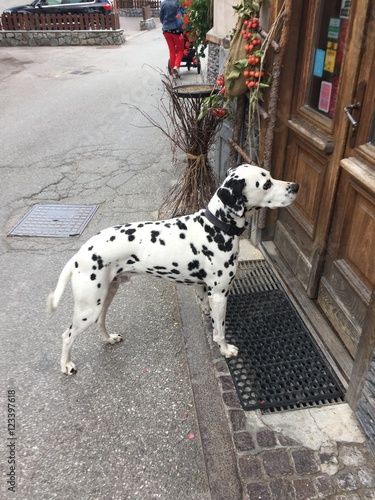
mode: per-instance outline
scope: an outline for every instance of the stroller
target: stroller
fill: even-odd
[[[189,72],[191,68],[197,68],[197,73],[200,74],[201,70],[201,65],[200,61],[195,59],[195,55],[196,51],[192,48],[189,47],[189,39],[187,34],[185,32],[184,37],[185,46],[187,49],[187,53],[186,55],[184,54],[181,64],[181,67],[186,67]],[[172,73],[172,69],[170,65],[170,60],[168,60],[168,71],[171,76]]]

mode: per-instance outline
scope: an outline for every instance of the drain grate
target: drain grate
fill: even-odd
[[[237,358],[228,358],[227,363],[242,406],[244,410],[262,409],[268,412],[289,410],[337,403],[343,401],[344,391],[316,343],[309,332],[266,261],[254,261],[241,264],[228,300],[226,320],[226,331],[227,341],[239,347],[239,354]]]
[[[98,205],[68,205],[46,204],[36,204],[26,215],[8,234],[10,236],[25,236],[48,237],[64,237],[79,236],[83,231],[92,218],[98,208]]]

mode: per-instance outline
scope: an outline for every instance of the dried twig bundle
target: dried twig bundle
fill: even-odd
[[[144,116],[165,135],[170,139],[174,162],[176,163],[176,152],[179,148],[186,154],[187,166],[177,183],[170,191],[163,202],[159,210],[159,217],[173,217],[194,212],[204,207],[213,195],[217,188],[217,180],[209,161],[208,154],[215,141],[216,135],[223,121],[211,113],[201,113],[203,102],[207,95],[207,85],[200,86],[206,93],[200,93],[198,85],[192,85],[189,93],[189,86],[174,87],[171,79],[164,74],[163,83],[168,99],[161,99],[161,106],[167,117],[162,125],[149,115],[141,111]],[[183,92],[179,91],[183,88]]]

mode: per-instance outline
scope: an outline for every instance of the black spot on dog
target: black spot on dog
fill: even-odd
[[[203,281],[204,279],[207,275],[206,271],[204,269],[200,269],[199,271],[191,273],[190,276],[192,277],[199,278],[197,279]]]
[[[98,257],[95,253],[94,255],[93,253],[92,258],[93,261],[97,261],[98,259]]]
[[[263,186],[263,189],[266,190],[270,189],[272,187],[272,183],[270,179],[269,178]]]
[[[245,185],[245,180],[243,179],[238,180],[231,178],[226,182],[225,181],[224,187],[220,188],[217,192],[217,194],[221,200],[226,206],[231,208],[236,211],[240,211],[244,209],[244,206],[242,192]]]
[[[217,274],[219,278],[220,277],[221,277],[223,273],[222,269],[221,271],[220,269]]]
[[[262,172],[261,173],[262,176],[266,176],[266,173]]]
[[[96,280],[96,274],[94,273],[92,273],[90,277],[90,278],[92,281]]]
[[[140,228],[144,227],[144,225],[145,224],[141,223],[140,224],[139,223],[137,227]]]
[[[174,267],[178,267],[178,263],[174,262],[172,262],[172,264]]]
[[[176,274],[180,274],[180,272],[178,270],[174,269],[173,270],[172,268],[171,273]]]
[[[97,286],[97,288],[101,288],[101,283],[98,283]]]
[[[110,239],[111,243],[112,242],[116,239],[116,236],[111,236]]]
[[[215,254],[204,245],[202,247],[202,251],[203,255],[205,255],[211,262],[211,259],[214,255]]]
[[[176,224],[177,224],[178,228],[181,230],[187,230],[187,226],[180,220],[178,220]]]
[[[123,268],[119,268],[117,271],[117,274],[119,274],[123,272]]]
[[[157,235],[158,237],[160,233],[159,231],[152,230],[154,231],[151,231],[151,241],[152,243],[156,243],[157,239]]]
[[[75,262],[75,268],[78,268],[79,266],[78,262]]]
[[[204,227],[205,232],[212,237],[217,233],[217,230],[215,226],[209,226],[207,223]]]
[[[259,182],[257,180],[256,185],[257,189],[259,186]]]
[[[93,246],[90,246],[88,249],[90,252],[93,248]]]
[[[168,269],[164,266],[154,266],[154,269],[161,270],[165,270]]]
[[[101,305],[101,299],[99,299],[98,298],[97,303],[98,306]]]
[[[97,268],[96,264],[95,266],[94,264],[92,267],[93,270],[96,270]]]
[[[180,233],[179,236],[181,239],[185,239],[186,237],[187,236],[183,233]]]
[[[198,253],[198,251],[195,246],[191,243],[190,246],[192,251],[194,255],[197,255]]]
[[[83,318],[82,321],[87,321],[87,318]]]
[[[127,229],[125,232],[125,234],[130,235],[134,234],[136,231],[137,230],[133,228],[131,229]]]
[[[133,261],[139,262],[139,258],[135,255],[133,254],[130,256],[135,260]]]
[[[190,271],[194,269],[198,269],[199,267],[199,262],[198,260],[194,260],[190,262],[189,262],[188,266],[188,270]]]
[[[135,236],[133,235],[129,235],[128,238],[129,243],[130,242],[134,240],[135,238]]]
[[[165,246],[165,241],[161,239],[159,239],[159,241],[160,245]]]

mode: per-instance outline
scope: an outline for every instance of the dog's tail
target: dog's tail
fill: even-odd
[[[72,273],[72,264],[73,266],[72,259],[68,261],[68,262],[63,269],[59,277],[57,285],[55,291],[50,294],[47,299],[47,310],[52,313],[57,307],[63,293],[66,285],[71,277]]]

